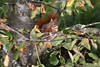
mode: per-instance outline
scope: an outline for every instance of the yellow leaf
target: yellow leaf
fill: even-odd
[[[34,31],[40,33],[40,30],[39,30],[37,25],[35,25],[33,29]]]
[[[38,66],[32,65],[32,67],[40,67]]]
[[[4,61],[4,66],[7,67],[8,67],[9,63],[9,57],[10,56],[6,55]]]
[[[67,7],[72,5],[74,2],[74,0],[68,0],[68,2],[66,4]]]
[[[35,67],[33,64],[32,67]]]

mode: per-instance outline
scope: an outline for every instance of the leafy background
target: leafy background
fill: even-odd
[[[95,22],[99,22],[100,20],[100,1],[98,0],[83,0],[87,3],[82,2],[82,0],[75,0],[71,5],[66,8],[64,13],[61,13],[61,14],[57,20],[59,24],[59,32],[63,32],[66,36],[67,37],[76,37],[77,38],[70,39],[71,38],[66,38],[63,40],[58,41],[54,41],[50,44],[52,44],[52,47],[48,47],[49,53],[44,54],[41,56],[41,60],[42,64],[38,65],[32,65],[32,67],[40,67],[38,66],[45,67],[75,67],[73,66],[80,67],[88,67],[90,66],[95,67],[99,67],[100,65],[100,38],[98,39],[94,38],[96,37],[100,37],[92,33],[88,35],[84,34],[81,34],[77,32],[76,33],[71,30],[65,30],[65,28],[78,24],[89,24]],[[3,29],[0,29],[0,59],[0,67],[2,67],[4,64],[4,56],[7,54],[3,51],[2,46],[5,46],[5,47],[8,51],[12,49],[14,44],[15,44],[15,40],[13,40],[13,37],[11,33]],[[8,19],[8,5],[7,0],[0,0],[0,19]],[[24,45],[24,43],[21,43],[20,46],[13,51],[15,60],[17,60],[19,56],[20,51],[21,53],[21,48],[25,48]],[[42,14],[42,17],[46,17],[49,14],[55,11],[57,12],[58,11],[46,5],[45,6],[46,14]],[[30,31],[33,33],[30,33],[30,36],[33,40],[35,37],[35,40],[41,37],[42,33],[35,33],[34,31]],[[36,15],[40,13],[40,7],[39,7],[34,11],[32,13],[31,19],[33,19],[37,16]],[[66,4],[67,3],[62,1],[60,4],[54,5],[55,6],[63,9]],[[43,2],[54,2],[58,0],[56,0],[43,0]],[[63,36],[58,36],[54,39],[56,40],[58,39],[62,39],[65,37]],[[59,46],[61,45],[63,46],[59,48],[61,49],[52,50],[53,47],[57,47]],[[90,27],[92,28],[100,28],[100,24]],[[84,6],[80,6],[80,2],[81,2],[85,5]],[[84,37],[81,39],[76,39],[80,36]],[[39,45],[43,45],[43,42],[40,42]],[[5,24],[8,24],[8,22],[5,22]],[[90,39],[91,37],[96,39]],[[3,45],[2,44],[3,42]]]

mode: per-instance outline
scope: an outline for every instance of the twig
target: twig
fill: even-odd
[[[97,22],[93,23],[85,25],[85,27],[93,26],[99,24],[100,24],[100,22]]]
[[[77,24],[73,26],[65,28],[65,30],[69,30],[70,29],[71,30],[76,27],[80,28],[81,29],[91,26],[93,26],[99,24],[100,24],[100,22],[94,22],[96,23],[86,24],[88,25]]]
[[[41,42],[50,41],[50,42],[62,40],[69,39],[76,39],[74,38],[78,39],[87,38],[85,37],[72,37],[74,36],[70,37],[65,37],[61,39],[55,39],[53,38],[49,40],[42,40],[38,39],[33,41],[34,40],[29,40],[31,39],[27,38],[22,34],[8,26],[7,25],[0,22],[0,27],[1,27],[6,30],[11,31],[17,34],[23,38],[24,40],[28,41],[37,42]],[[91,39],[98,39],[100,37],[96,37],[94,38],[88,38]],[[100,24],[100,22],[98,23],[94,23],[96,24]],[[93,25],[95,24],[91,24],[89,25]],[[88,24],[87,26],[89,26]],[[86,26],[85,25],[85,27],[86,27]],[[56,36],[56,35],[55,34],[55,36]]]
[[[38,50],[36,43],[35,44],[36,53],[38,60],[39,64],[41,64],[41,63]]]
[[[61,0],[53,2],[49,2],[37,1],[28,0],[28,2],[34,3],[38,3],[48,5],[61,3],[63,1],[69,1],[67,0]]]
[[[80,39],[80,40],[84,38],[88,38],[86,37],[66,37],[59,39],[47,40],[40,40],[38,39],[33,41],[32,39],[31,42],[47,42],[45,41],[49,42],[47,41],[51,42],[63,40],[70,39]],[[100,39],[100,37],[92,37],[94,38],[89,37],[89,39]]]
[[[51,40],[55,40],[54,39],[57,35],[58,34],[54,34],[53,37],[48,41],[50,42]]]
[[[8,26],[7,25],[0,22],[0,27],[1,27],[6,30],[9,31],[11,31],[17,34],[23,38],[25,40],[30,40],[27,38],[22,34]]]

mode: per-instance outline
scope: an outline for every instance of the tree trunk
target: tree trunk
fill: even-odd
[[[8,8],[8,12],[9,10],[8,14],[9,12],[8,17],[8,23],[10,27],[18,31],[20,29],[30,30],[31,31],[34,25],[32,22],[32,20],[30,18],[31,10],[26,3],[27,3],[26,0],[8,0],[9,5]],[[36,59],[32,59],[35,58],[36,58],[35,50],[32,45],[27,45],[26,43],[26,46],[28,50],[24,53],[20,53],[20,58],[22,59],[23,57],[23,62],[22,62],[18,59],[16,62],[13,58],[13,57],[12,53],[13,55],[12,51],[9,52],[10,60],[10,62],[9,67],[26,67],[27,65],[31,65],[36,63]],[[23,41],[25,40],[20,38],[22,37],[15,33],[12,33],[14,37],[15,40],[19,42],[16,44],[18,44]],[[23,33],[23,34],[25,37],[29,37],[29,33],[25,34],[27,33]]]
[[[8,7],[9,15],[8,13],[9,21],[9,26],[13,27],[12,28],[17,30],[22,28],[27,30],[31,30],[33,26],[33,23],[32,23],[30,18],[31,10],[26,3],[26,0],[10,0],[8,1],[9,3],[9,9]],[[17,38],[16,36],[15,38]]]

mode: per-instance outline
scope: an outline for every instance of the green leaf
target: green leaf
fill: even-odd
[[[74,46],[78,40],[79,39],[74,39],[74,41],[72,41],[71,46]]]
[[[69,50],[68,53],[70,57],[72,62],[74,62],[74,58],[71,52]]]
[[[43,43],[41,42],[39,42],[39,46],[43,46]]]
[[[72,45],[73,47],[76,43],[78,39],[74,39],[73,41],[69,43],[66,43],[62,46],[66,49],[71,50],[72,49]]]
[[[60,62],[59,61],[56,56],[52,56],[51,58],[50,56],[49,62],[50,60],[50,64],[55,65],[56,65]]]
[[[34,12],[33,10],[31,14],[31,19],[36,18],[34,17],[38,14],[40,14],[40,7],[37,7]]]
[[[76,55],[75,53],[74,58],[76,62],[79,60],[80,56],[77,54]]]
[[[18,51],[14,51],[13,56],[14,59],[17,60],[19,56],[19,55]]]
[[[40,32],[41,33],[36,33],[36,37],[38,38],[42,36],[44,34]]]
[[[45,67],[44,64],[40,64],[40,66],[38,67]]]
[[[67,6],[66,12],[70,17],[72,14],[72,9],[70,5],[68,8]]]
[[[57,51],[53,51],[50,55],[50,57],[56,56],[59,52]]]
[[[96,60],[98,59],[98,56],[92,53],[88,53],[88,55],[92,58]]]
[[[30,33],[30,39],[34,41],[36,40],[44,34],[40,32],[41,33],[36,33],[33,29]]]
[[[93,39],[89,40],[91,41],[92,45],[96,50],[97,48],[97,46],[96,41],[95,43]]]
[[[91,0],[85,0],[89,7],[95,8],[94,7],[91,2]]]
[[[72,48],[71,43],[66,43],[62,46],[66,49],[71,50]]]
[[[6,48],[8,51],[11,50],[12,47],[11,44],[6,44]]]
[[[24,47],[25,46],[25,42],[21,42],[19,45],[19,49]]]
[[[9,38],[9,40],[13,40],[13,37],[11,33],[9,32],[7,33],[6,33]]]
[[[84,37],[81,41],[81,45],[85,47],[90,50],[90,46],[89,39],[85,38]]]
[[[65,60],[64,57],[60,56],[60,62],[61,64],[65,64]]]
[[[57,46],[62,43],[63,40],[59,40],[62,39],[64,39],[64,36],[58,36],[53,40],[58,40],[56,41],[51,42],[53,46]]]
[[[34,40],[32,41],[37,40],[36,33],[33,29],[30,33],[30,40]]]
[[[85,64],[86,63],[84,59],[80,58],[79,61],[81,64]]]
[[[24,29],[23,28],[19,28],[18,31],[22,33],[24,32]]]
[[[12,47],[10,43],[8,42],[10,41],[5,38],[2,38],[1,42],[3,42],[6,46],[6,48],[8,51],[11,50]]]
[[[1,41],[5,44],[9,44],[9,43],[8,39],[4,38],[3,37]]]

